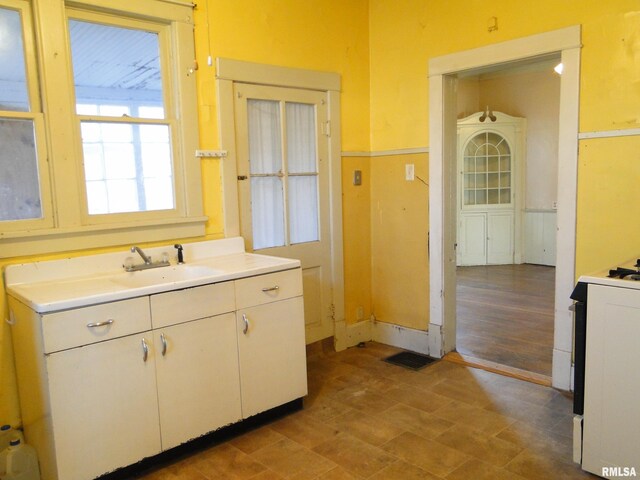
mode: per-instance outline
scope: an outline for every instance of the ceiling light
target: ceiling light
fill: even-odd
[[[554,68],[554,70],[557,74],[562,75],[563,71],[563,65],[562,63],[558,63]]]

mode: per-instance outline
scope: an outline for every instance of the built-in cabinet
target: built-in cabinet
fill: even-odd
[[[307,391],[301,270],[297,268],[284,271],[57,312],[38,313],[9,296],[21,403],[26,437],[38,450],[43,480],[86,480],[137,462],[209,432],[304,396]]]
[[[458,121],[458,200],[457,265],[476,265],[521,263],[521,211],[522,207],[524,158],[523,150],[525,119],[513,117],[499,112],[491,113],[480,112]]]

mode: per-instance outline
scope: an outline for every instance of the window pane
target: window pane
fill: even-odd
[[[25,67],[23,37],[20,14],[16,11],[3,8],[0,8],[0,110],[11,111],[30,111]]]
[[[276,177],[253,177],[251,180],[251,206],[252,212],[253,246],[253,250],[285,245],[284,222],[283,191],[281,178]]]
[[[295,103],[286,103],[287,129],[287,147],[288,169],[289,173],[313,173],[317,172],[316,156],[316,138],[315,109],[314,105]]]
[[[175,206],[169,127],[165,125],[121,124],[90,122],[81,122],[83,141],[84,169],[88,198],[88,210],[90,214],[121,213],[171,209]]]
[[[318,227],[318,209],[317,186],[317,176],[289,176],[289,210],[290,232],[290,243],[294,244],[315,241],[319,240]]]
[[[34,125],[31,120],[0,119],[0,173],[0,221],[34,219],[42,218],[42,213]]]
[[[249,99],[247,103],[248,111],[249,149],[250,174],[262,174],[277,173],[282,170],[282,153],[280,113],[279,102]]]
[[[164,118],[163,92],[158,33],[112,26],[71,19],[69,23],[76,102],[76,110],[78,114],[85,114],[84,104],[99,105],[99,114],[105,116],[120,116],[127,115],[144,118]]]

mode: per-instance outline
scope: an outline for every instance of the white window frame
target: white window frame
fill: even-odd
[[[200,162],[195,156],[198,140],[192,3],[182,0],[66,0],[0,0],[0,5],[20,4],[33,12],[33,35],[29,38],[25,29],[26,62],[37,64],[38,75],[34,67],[28,70],[32,107],[35,113],[34,98],[42,99],[44,141],[39,142],[47,152],[39,152],[39,161],[48,163],[49,171],[40,169],[44,218],[40,225],[19,226],[17,222],[0,222],[0,258],[100,247],[146,241],[159,241],[204,235],[206,219],[203,212]],[[70,42],[68,32],[68,19],[86,16],[110,18],[109,24],[121,25],[148,22],[166,30],[163,62],[166,117],[172,130],[175,208],[171,210],[117,214],[88,215],[79,120],[87,118],[76,115]]]

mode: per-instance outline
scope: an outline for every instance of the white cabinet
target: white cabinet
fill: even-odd
[[[283,271],[56,312],[38,313],[10,295],[9,302],[13,323],[13,337],[25,437],[38,451],[43,480],[86,480],[134,463],[235,422],[302,397],[307,393],[306,367],[301,268]]]
[[[241,412],[235,319],[234,282],[224,282],[183,290],[174,291],[150,296],[150,300],[155,346],[158,352],[155,358],[157,370],[158,398],[163,450],[169,449],[201,435],[237,421],[241,419]]]
[[[294,270],[236,281],[236,297],[239,309],[236,314],[238,330],[238,349],[241,374],[242,410],[245,418],[303,396],[307,395],[305,333],[304,324],[298,320],[304,317],[304,307],[302,297],[302,279]]]
[[[53,439],[57,469],[55,473],[49,468],[43,470],[43,478],[76,479],[89,479],[161,452],[157,404],[156,377],[151,331],[54,353],[46,356],[46,363],[53,428]],[[146,362],[143,348],[143,341],[147,343]]]
[[[304,326],[295,320],[303,313],[303,304],[301,296],[292,299],[244,309],[237,312],[238,327],[241,331],[238,341],[238,345],[241,373],[242,408],[244,417],[248,417],[303,396],[307,395]]]
[[[514,216],[512,211],[492,211],[488,212],[471,212],[460,213],[459,243],[457,253],[457,264],[461,266],[467,265],[508,264],[514,263]]]
[[[525,164],[524,147],[526,120],[499,112],[478,112],[458,121],[458,141],[457,164],[458,168],[457,193],[457,265],[476,265],[521,263],[522,252],[521,215],[524,197],[524,180]]]

